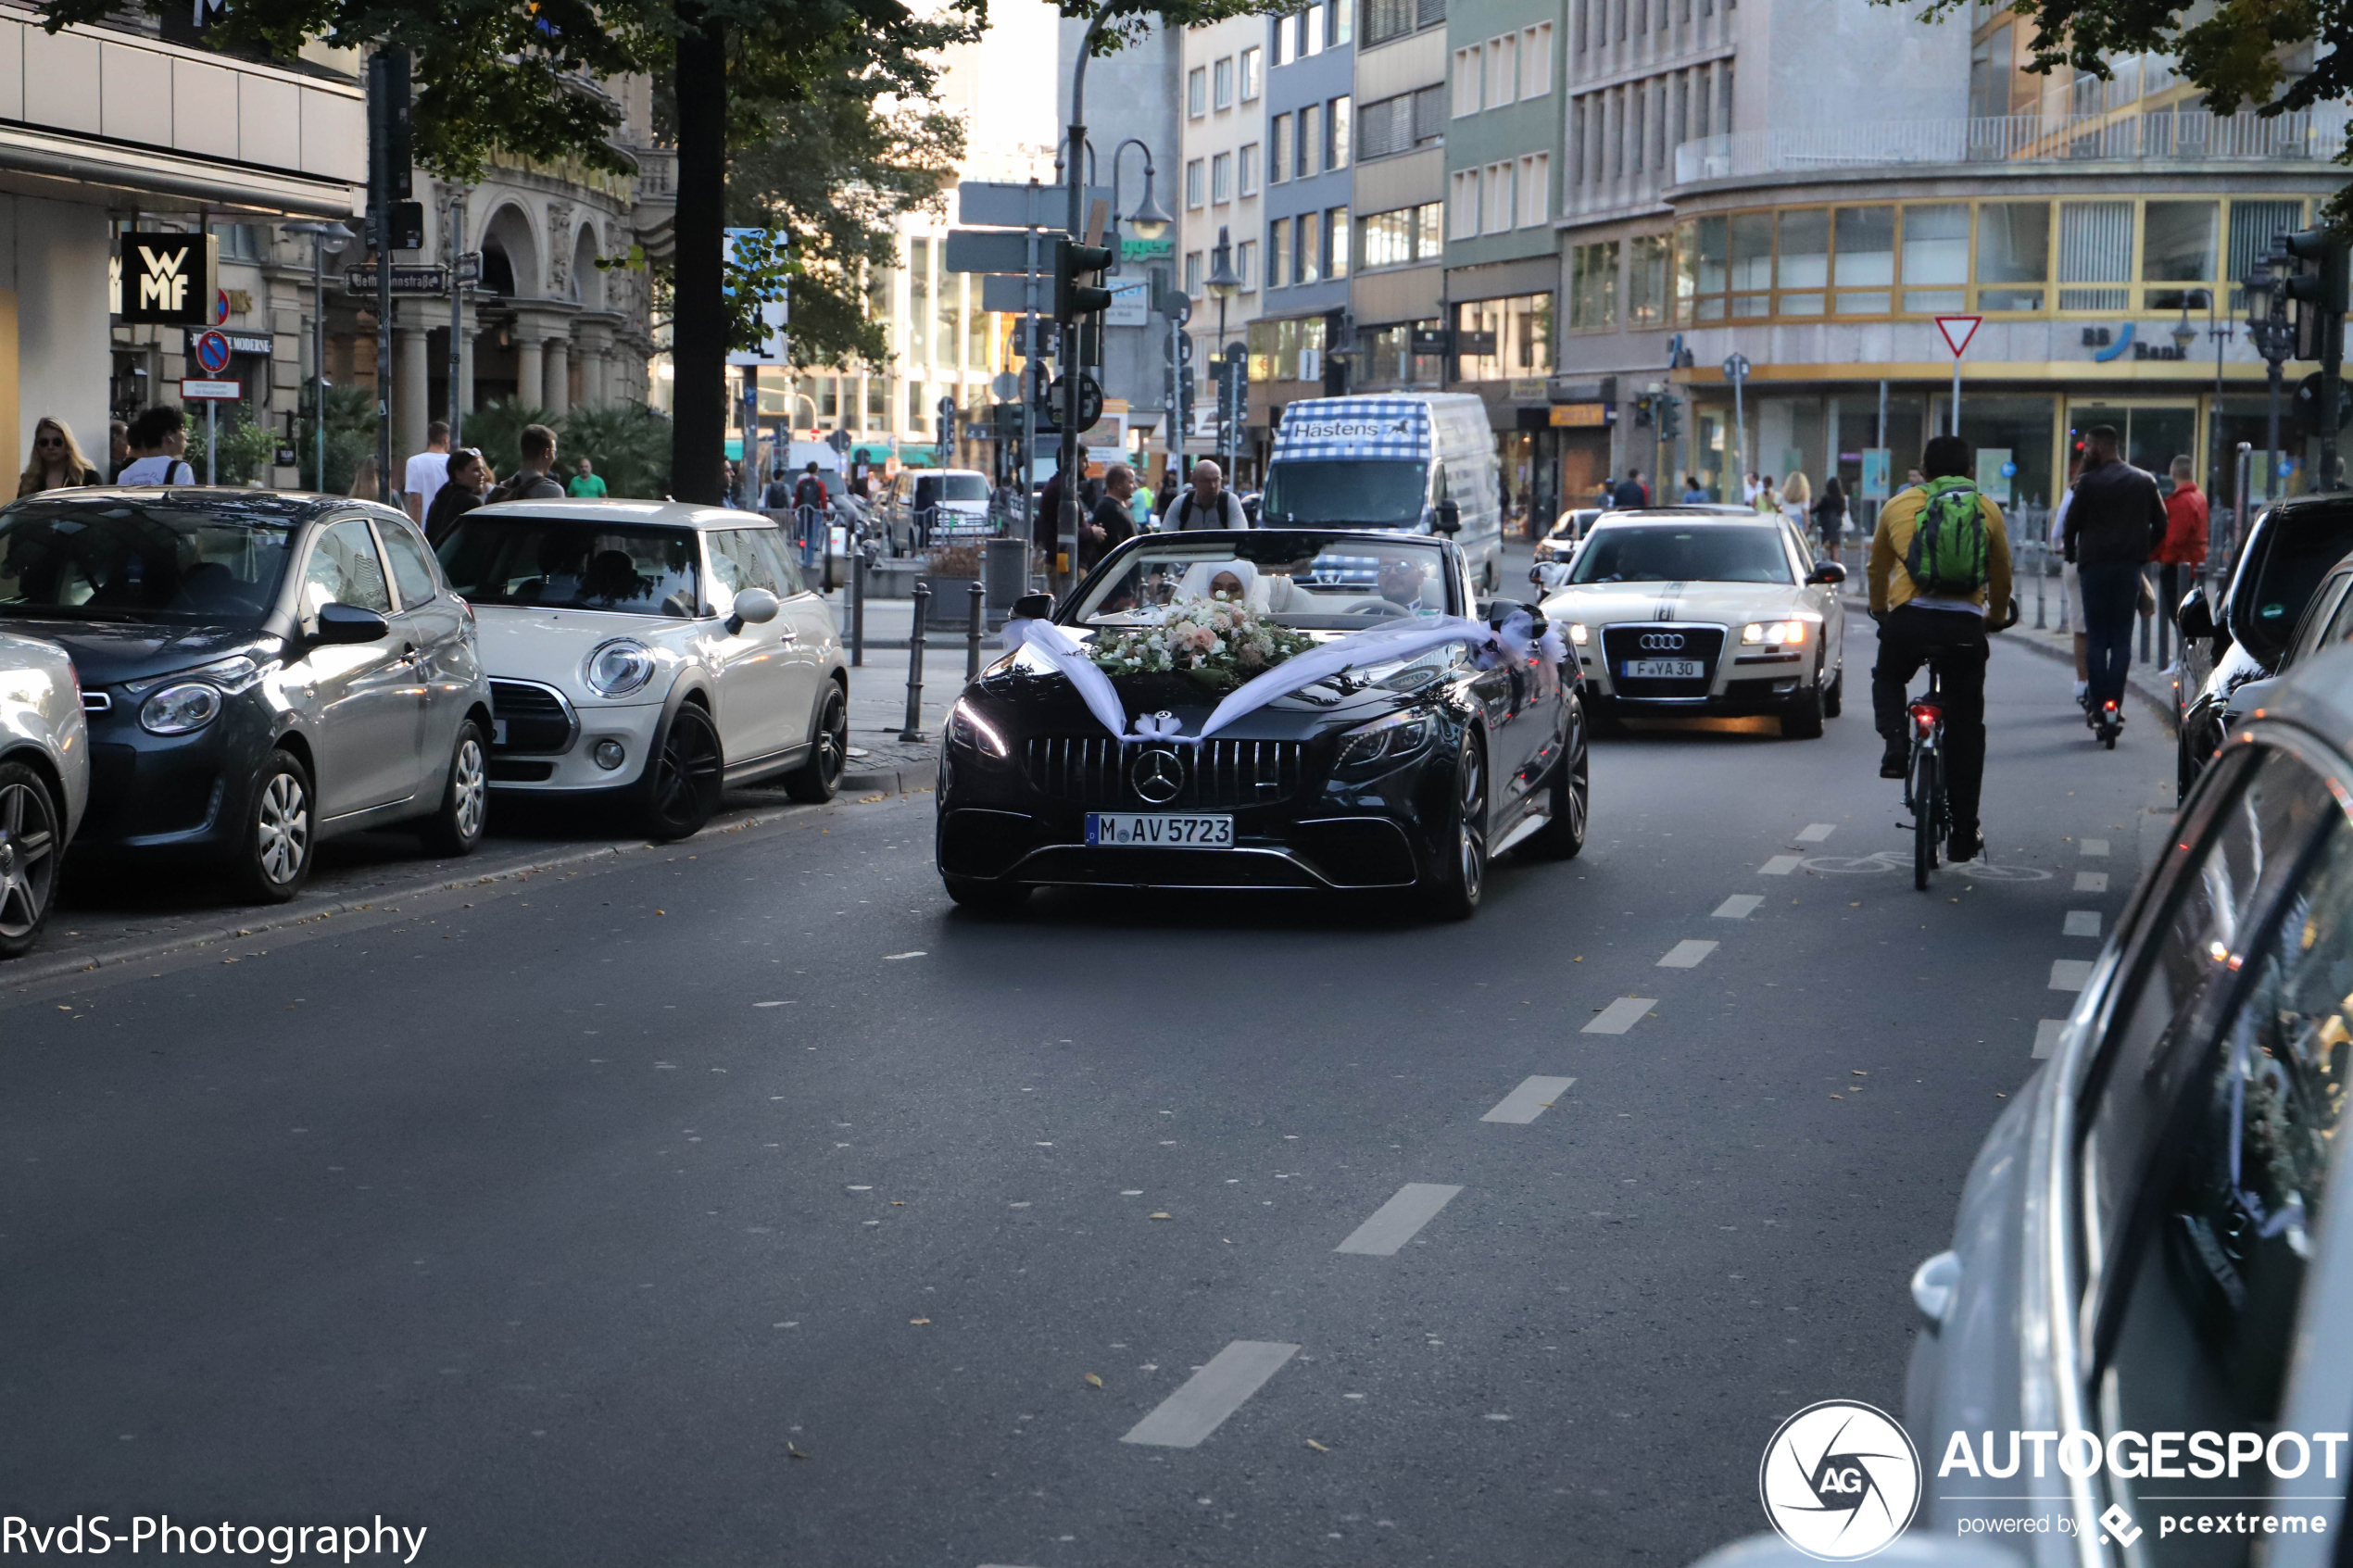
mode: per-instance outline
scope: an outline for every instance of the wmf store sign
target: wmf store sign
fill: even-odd
[[[123,323],[201,327],[209,324],[216,290],[218,238],[208,234],[127,232],[121,235],[110,282],[111,309]]]

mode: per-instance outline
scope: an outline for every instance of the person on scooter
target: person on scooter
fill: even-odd
[[[2083,472],[2075,484],[2063,526],[2064,558],[2077,566],[2087,640],[2087,719],[2108,740],[2122,721],[2121,703],[2131,656],[2132,634],[2146,562],[2164,538],[2169,518],[2153,476],[2121,460],[2116,429],[2102,424],[2087,431]]]

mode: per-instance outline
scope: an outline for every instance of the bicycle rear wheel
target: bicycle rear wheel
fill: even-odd
[[[1913,771],[1909,791],[1913,807],[1915,841],[1914,868],[1916,890],[1927,890],[1931,872],[1938,865],[1937,847],[1942,798],[1936,752],[1928,746],[1916,746],[1913,755]]]

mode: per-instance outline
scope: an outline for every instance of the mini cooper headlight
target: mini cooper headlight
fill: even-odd
[[[1761,623],[1750,623],[1743,627],[1741,641],[1745,646],[1784,646],[1803,643],[1806,635],[1806,622],[1798,619]]]
[[[1349,732],[1342,739],[1336,766],[1352,770],[1403,761],[1428,747],[1436,734],[1436,720],[1427,710],[1393,714]]]
[[[647,685],[657,669],[650,648],[632,638],[611,640],[598,646],[588,657],[584,667],[585,683],[598,695],[609,697],[623,696]]]
[[[1009,758],[1010,751],[1001,734],[990,724],[964,699],[960,699],[950,710],[947,727],[950,743],[998,759]]]
[[[153,734],[170,735],[191,734],[207,726],[218,717],[222,708],[222,696],[219,688],[205,682],[185,682],[163,687],[148,697],[139,711],[142,727]]]

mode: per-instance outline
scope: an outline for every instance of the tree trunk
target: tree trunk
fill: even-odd
[[[705,18],[677,43],[677,185],[672,345],[673,434],[671,491],[678,500],[717,506],[723,497],[727,420],[723,264],[726,98],[724,23]],[[682,6],[682,18],[692,24],[700,9]]]

